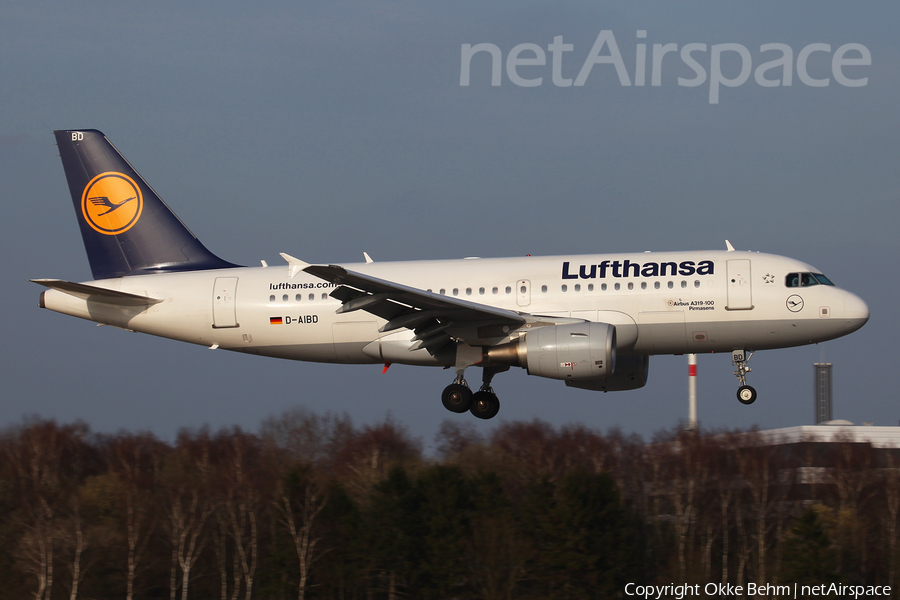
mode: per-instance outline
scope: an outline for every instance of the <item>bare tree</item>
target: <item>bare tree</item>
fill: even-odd
[[[82,517],[81,502],[77,490],[68,501],[69,509],[68,518],[59,522],[60,531],[57,536],[61,543],[68,551],[69,559],[65,562],[71,577],[69,600],[76,600],[78,596],[79,586],[86,572],[89,565],[83,561],[84,553],[88,545],[88,536],[85,530],[86,524]]]
[[[267,447],[279,449],[289,461],[319,465],[334,455],[341,446],[356,433],[350,418],[346,413],[339,415],[329,412],[319,415],[300,406],[286,411],[277,417],[265,419],[260,427],[260,438]]]
[[[34,575],[37,579],[37,588],[34,595],[35,600],[42,600],[49,597],[53,582],[53,557],[52,510],[46,510],[45,512],[32,516],[30,523],[24,524],[24,530],[12,554],[15,561],[15,567],[22,572]]]
[[[217,539],[216,550],[220,557],[220,571],[223,584],[223,598],[225,598],[225,572],[223,568],[228,539],[232,541],[234,590],[231,595],[234,600],[238,599],[243,582],[244,596],[248,600],[252,597],[255,576],[258,566],[259,544],[258,523],[263,504],[263,498],[266,480],[276,477],[267,466],[260,441],[255,437],[237,429],[219,433],[214,441],[216,458],[215,463],[217,499],[216,503]]]
[[[875,468],[875,452],[870,443],[855,442],[851,435],[842,435],[834,442],[829,444],[828,463],[831,467],[828,471],[830,482],[833,486],[838,501],[834,540],[840,549],[839,558],[842,571],[852,570],[859,579],[864,578],[869,566],[866,519],[866,507],[875,494],[877,480]]]
[[[165,498],[165,514],[164,529],[168,537],[172,553],[172,562],[170,570],[170,599],[175,600],[179,584],[177,575],[180,569],[181,576],[180,587],[182,600],[187,600],[192,569],[206,541],[204,534],[207,520],[212,512],[212,505],[209,498],[210,444],[208,431],[203,430],[195,436],[183,431],[179,436],[176,448],[169,456],[162,473]]]
[[[553,454],[551,448],[556,438],[556,434],[551,425],[536,419],[531,422],[525,423],[519,422],[503,423],[493,430],[491,437],[491,445],[503,452],[512,464],[511,471],[529,480],[535,477],[546,476],[553,480],[554,475],[558,475],[558,471],[555,467]]]
[[[721,583],[726,585],[729,581],[730,541],[730,520],[735,502],[739,501],[739,482],[735,462],[735,457],[740,443],[738,438],[740,434],[730,433],[717,437],[718,450],[716,453],[714,478],[716,495],[716,504],[720,521],[721,537],[721,552],[722,570]]]
[[[710,468],[709,462],[704,442],[699,433],[684,431],[678,433],[674,441],[665,445],[663,487],[660,492],[667,495],[673,510],[673,523],[677,540],[679,575],[681,581],[687,581],[687,548],[690,537],[695,535],[694,531]]]
[[[312,476],[310,467],[298,466],[286,479],[278,493],[276,505],[281,517],[280,521],[290,534],[296,551],[300,573],[300,578],[297,585],[298,593],[298,600],[304,600],[312,565],[316,558],[315,550],[320,539],[313,536],[313,529],[316,519],[324,508],[328,499]]]
[[[160,499],[158,488],[161,464],[168,451],[168,446],[148,433],[122,434],[108,440],[105,446],[106,459],[110,474],[117,481],[114,491],[120,528],[124,529],[126,600],[134,600],[136,576],[141,572],[141,562],[158,520],[156,508]]]
[[[783,511],[777,510],[779,504],[783,502],[791,488],[792,479],[790,475],[794,470],[789,468],[783,461],[779,445],[761,439],[758,433],[750,432],[744,435],[743,445],[738,454],[738,470],[749,495],[749,507],[753,523],[753,535],[755,540],[756,564],[755,577],[762,582],[771,579],[767,573],[768,549],[771,544],[769,532],[781,522]],[[773,512],[776,516],[775,522],[770,518]]]
[[[89,429],[82,422],[61,427],[52,421],[35,420],[16,430],[3,441],[3,454],[10,471],[9,476],[22,508],[19,518],[23,533],[13,553],[17,568],[34,576],[36,580],[35,600],[50,599],[54,581],[54,548],[56,543],[59,512],[64,510],[66,499],[75,491],[89,466],[90,459],[86,439]],[[80,567],[82,545],[76,549],[76,561]]]
[[[400,464],[416,462],[421,458],[421,443],[409,435],[406,428],[387,418],[383,423],[365,426],[358,430],[344,430],[336,431],[326,461],[323,466],[342,479],[347,490],[355,499],[362,499],[370,493],[374,485],[384,477],[391,467]]]
[[[480,446],[485,443],[484,436],[480,434],[472,423],[463,421],[446,419],[442,422],[438,432],[435,437],[435,445],[440,456],[445,460],[451,460],[472,446]]]

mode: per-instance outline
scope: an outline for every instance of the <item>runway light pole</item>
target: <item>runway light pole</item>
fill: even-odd
[[[688,354],[688,376],[689,416],[688,429],[691,431],[696,431],[697,425],[697,396],[696,381],[697,369],[696,354]]]

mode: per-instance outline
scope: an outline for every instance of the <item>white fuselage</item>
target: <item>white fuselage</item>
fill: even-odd
[[[789,258],[759,253],[727,251],[686,252],[365,263],[344,266],[353,271],[455,298],[534,315],[609,323],[616,326],[619,353],[637,355],[726,352],[738,349],[756,350],[794,346],[834,339],[860,328],[868,319],[868,308],[858,296],[832,285],[789,287],[785,277],[792,273],[819,272],[811,266]],[[363,311],[335,314],[342,303],[328,295],[338,286],[301,271],[291,278],[289,267],[268,267],[223,269],[134,276],[89,282],[95,286],[164,300],[152,306],[120,306],[80,298],[53,289],[45,291],[42,304],[51,310],[136,331],[208,346],[282,358],[319,362],[439,364],[425,349],[410,352],[412,332],[405,329],[382,334],[378,330],[386,321]],[[514,340],[522,331],[511,331],[508,336]]]

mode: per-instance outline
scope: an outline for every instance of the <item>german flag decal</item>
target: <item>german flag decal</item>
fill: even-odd
[[[273,325],[279,324],[277,325],[283,324],[283,318],[281,317],[270,317],[270,324]]]

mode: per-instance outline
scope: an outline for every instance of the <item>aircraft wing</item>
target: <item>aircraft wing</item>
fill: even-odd
[[[337,312],[342,313],[363,310],[388,321],[379,331],[386,332],[402,328],[414,329],[416,343],[409,350],[425,348],[433,355],[453,339],[463,340],[472,345],[490,345],[506,337],[508,333],[530,321],[522,313],[442,295],[356,272],[334,265],[322,266],[306,266],[303,271],[340,286],[330,295],[343,303]]]

